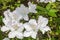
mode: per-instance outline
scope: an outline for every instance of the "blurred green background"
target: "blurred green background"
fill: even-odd
[[[37,9],[36,10],[37,10],[37,13],[33,15],[33,14],[29,14],[29,18],[34,18],[37,19],[39,15],[41,15],[48,18],[49,19],[49,24],[48,25],[50,26],[51,30],[53,30],[49,34],[51,38],[50,39],[46,32],[44,35],[41,32],[38,32],[38,34],[39,36],[38,37],[39,37],[39,40],[60,40],[60,2],[57,1],[55,3],[38,3],[37,0],[0,0],[0,26],[2,26],[3,25],[2,19],[3,19],[4,15],[3,15],[4,11],[6,11],[7,9],[10,9],[11,11],[15,10],[15,8],[20,6],[20,4],[24,4],[25,6],[29,6],[27,4],[28,2],[31,1],[32,3],[37,4]],[[2,32],[1,32],[1,30],[0,30],[0,40],[3,40],[3,38],[7,37],[7,34]],[[23,40],[28,40],[28,38],[25,38]],[[37,40],[37,39],[33,39],[33,40]],[[14,40],[16,40],[16,38]],[[19,40],[18,38],[17,40]],[[12,39],[11,39],[12,40]],[[31,39],[32,40],[32,39]]]

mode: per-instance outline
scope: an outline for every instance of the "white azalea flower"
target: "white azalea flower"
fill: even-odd
[[[23,37],[23,32],[22,32],[24,29],[23,24],[15,21],[12,21],[12,24],[10,26],[4,25],[6,26],[1,27],[1,31],[6,32],[4,31],[9,31],[10,30],[9,34],[8,35],[9,38],[13,38],[16,37],[20,39],[24,38]],[[8,23],[8,25],[9,25],[9,24]]]
[[[9,38],[13,38],[16,37],[20,39],[24,38],[23,37],[23,33],[22,35],[23,32],[22,32],[24,29],[23,24],[12,20],[10,22],[5,19],[4,20],[4,24],[6,22],[7,25],[3,26],[1,29],[1,31],[6,32],[4,31],[9,31],[10,29],[10,33],[8,35]]]
[[[24,24],[24,26],[26,30],[24,33],[24,37],[30,37],[30,36],[35,39],[37,34],[38,29],[37,28],[37,23],[35,19],[30,19],[29,22]]]
[[[23,24],[13,23],[11,27],[10,28],[11,31],[8,35],[9,38],[13,38],[16,37],[20,39],[24,38],[23,37],[23,32],[22,32],[24,28],[22,25]]]
[[[23,31],[24,28],[22,23],[14,22],[13,22],[10,28],[11,32],[12,31],[18,30],[19,31]],[[20,30],[18,29],[22,29]]]
[[[2,40],[11,40],[9,38],[5,38]]]
[[[36,4],[32,4],[31,2],[28,2],[29,10],[31,13],[37,13],[36,8]]]
[[[42,27],[47,25],[48,23],[48,19],[43,17],[44,16],[39,16],[38,21],[38,25],[42,26]]]
[[[37,23],[35,19],[30,19],[29,22],[24,24],[24,26],[27,31],[36,30],[37,30]]]
[[[29,20],[28,15],[29,11],[28,7],[25,7],[22,3],[21,6],[17,8],[16,9],[14,13],[13,11],[15,18],[16,18],[20,17],[20,19],[23,19],[27,21]],[[16,16],[17,14],[17,17]]]
[[[8,28],[8,26],[11,31],[16,29],[21,27],[19,26],[23,24],[20,23],[16,21],[18,20],[12,19],[12,16],[9,14],[11,14],[9,10],[5,11],[4,14],[5,18],[3,18],[3,23],[4,23],[6,27],[2,27],[2,30],[4,28]],[[22,30],[22,27],[21,28]]]
[[[13,22],[11,27],[10,28],[11,31],[8,35],[9,38],[13,38],[16,37],[20,39],[24,38],[23,37],[23,32],[21,32],[25,29],[24,28],[22,23],[17,23]]]
[[[38,21],[38,28],[42,31],[43,35],[45,32],[52,30],[47,26],[48,22],[48,19],[41,16],[39,16]]]

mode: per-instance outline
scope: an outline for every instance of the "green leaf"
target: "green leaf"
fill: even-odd
[[[56,12],[58,11],[54,9],[50,9],[52,10],[49,10],[48,15],[53,17],[57,17]]]
[[[53,38],[52,36],[51,40],[55,40],[54,36]]]
[[[51,3],[49,3],[48,5],[47,3],[46,10],[49,10],[51,7]]]
[[[46,11],[46,9],[40,6],[37,6],[37,10],[42,11]]]
[[[0,29],[0,40],[2,40],[2,33]]]
[[[4,17],[0,16],[0,25],[2,25],[2,18]]]

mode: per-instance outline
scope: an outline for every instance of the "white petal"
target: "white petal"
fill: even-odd
[[[41,30],[43,34],[48,31],[51,31],[51,29],[47,26],[43,27],[40,27],[40,31]]]
[[[42,33],[43,35],[46,31],[42,29],[44,28],[40,28],[40,30]]]
[[[24,26],[26,30],[27,31],[31,31],[32,29],[28,23],[25,23]]]
[[[35,19],[30,19],[29,22],[29,24],[32,29],[32,30],[36,30],[37,32],[38,26],[37,28],[37,23]]]
[[[31,31],[31,37],[35,39],[36,39],[37,33],[38,32]]]
[[[12,26],[8,28],[10,28],[10,31],[15,31],[15,30]]]
[[[22,32],[24,29],[24,27],[22,23],[18,24],[19,28],[17,30],[17,31]]]
[[[48,23],[48,19],[41,16],[39,16],[38,21],[38,25],[43,27],[47,25]]]
[[[30,13],[29,12],[29,11],[28,7],[25,7],[22,3],[21,6],[17,8],[16,9],[17,13],[21,15],[26,14]]]
[[[10,38],[15,38],[15,37],[17,33],[18,32],[13,31],[9,33],[8,36]]]
[[[37,25],[37,23],[35,19],[30,19],[29,22],[29,24],[36,25]]]
[[[17,38],[22,39],[23,39],[23,33],[18,32],[16,36]]]
[[[29,7],[34,8],[35,11],[36,8],[36,4],[32,4],[31,2],[28,2]]]
[[[18,11],[14,10],[11,15],[12,19],[17,20],[15,21],[20,21],[21,18],[22,20],[22,15],[19,15],[21,14],[16,12]]]
[[[25,31],[24,33],[24,37],[30,37],[31,33],[29,31]]]
[[[4,26],[0,28],[2,29],[1,30],[2,32],[9,31],[9,28],[5,26]]]
[[[25,7],[22,3],[21,6],[17,8],[16,8],[15,12],[16,10],[16,15],[17,13],[19,17],[20,15],[21,19],[28,20],[29,18],[28,17],[29,11],[28,7]]]
[[[28,15],[25,15],[23,16],[24,20],[28,21],[29,19]]]
[[[44,29],[46,32],[51,30],[50,27],[46,26],[45,28],[44,26]]]
[[[2,40],[11,40],[9,38],[5,38]]]
[[[4,15],[7,20],[9,20],[10,17],[9,16],[10,10],[8,10],[4,12]]]
[[[3,18],[3,22],[6,26],[10,26],[11,25],[11,21],[13,20],[8,20],[5,18]]]
[[[32,13],[36,13],[38,12],[34,9],[36,9],[36,5],[31,3],[32,2],[28,2],[29,7],[29,11]]]

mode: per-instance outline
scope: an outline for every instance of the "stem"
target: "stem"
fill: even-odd
[[[39,40],[38,36],[36,40]]]
[[[13,37],[12,40],[15,40]]]
[[[31,40],[30,36],[28,39],[29,40]]]
[[[47,33],[49,40],[51,40],[51,37],[49,33]]]
[[[18,40],[17,37],[16,40]]]

